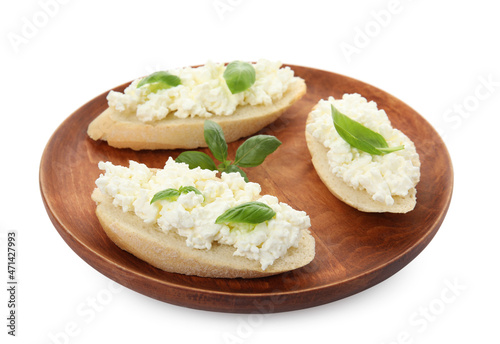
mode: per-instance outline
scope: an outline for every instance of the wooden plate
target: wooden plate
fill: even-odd
[[[308,87],[307,94],[274,123],[260,132],[277,136],[284,144],[260,166],[246,170],[251,180],[261,184],[263,194],[273,194],[296,209],[305,211],[310,215],[313,234],[316,240],[316,257],[308,266],[288,273],[254,280],[205,278],[168,273],[155,268],[115,246],[104,233],[95,215],[95,205],[90,196],[100,172],[96,164],[102,160],[128,166],[128,160],[134,160],[156,168],[162,168],[169,155],[175,157],[182,151],[137,151],[111,148],[104,142],[95,142],[86,136],[88,124],[107,107],[106,92],[84,105],[63,122],[50,139],[43,154],[40,167],[40,188],[47,212],[56,229],[71,248],[84,260],[104,275],[133,290],[165,302],[199,309],[228,312],[275,312],[295,310],[327,303],[357,293],[386,279],[402,268],[420,253],[435,235],[444,218],[450,203],[453,186],[453,174],[451,161],[444,143],[428,122],[406,104],[383,91],[360,81],[330,72],[298,66],[290,66],[297,75],[305,79]],[[374,101],[387,112],[393,126],[402,130],[415,142],[422,163],[421,180],[417,187],[417,207],[409,214],[373,214],[359,212],[336,199],[321,182],[313,167],[305,141],[305,120],[312,107],[321,99],[355,92]],[[241,141],[230,144],[229,156],[233,157]],[[114,89],[122,92],[128,83]]]

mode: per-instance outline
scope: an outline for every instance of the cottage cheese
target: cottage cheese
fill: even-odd
[[[163,119],[170,113],[179,118],[196,117],[228,116],[233,114],[238,106],[247,105],[268,105],[281,98],[294,78],[294,73],[289,67],[281,68],[281,63],[261,59],[254,66],[256,73],[256,81],[250,88],[243,92],[232,95],[222,75],[226,69],[223,63],[218,64],[209,61],[202,67],[192,68],[188,67],[169,71],[170,73],[179,77],[181,81],[181,85],[151,93],[147,87],[136,88],[141,79],[135,80],[125,89],[123,93],[112,91],[107,96],[109,106],[120,112],[128,111],[135,114],[140,121],[145,122],[157,121]]]
[[[220,179],[216,177],[216,171],[204,170],[200,168],[190,169],[187,164],[177,163],[170,157],[165,165],[164,169],[153,172],[146,166],[130,160],[130,167],[116,166],[109,162],[100,162],[98,167],[106,172],[96,180],[96,184],[103,193],[112,197],[114,205],[122,208],[124,212],[132,211],[146,223],[157,223],[161,231],[166,232],[173,231],[186,238],[186,246],[198,249],[210,249],[214,242],[234,246],[236,250],[233,255],[245,257],[249,259],[259,261],[263,271],[277,259],[285,254],[290,247],[297,247],[301,236],[301,230],[310,228],[310,220],[305,212],[295,210],[285,203],[280,203],[276,197],[268,195],[260,196],[261,186],[256,183],[246,183],[239,173],[223,173]],[[216,218],[230,208],[249,201],[257,201],[267,204],[276,212],[275,217],[268,221],[256,225],[244,224],[215,224]],[[160,200],[151,205],[150,201],[156,192],[169,188],[178,189],[182,186],[195,186],[203,195],[192,192],[180,195],[176,201]]]
[[[335,100],[332,96],[327,100],[320,100],[316,108],[311,114],[312,119],[306,128],[307,132],[324,145],[328,150],[328,161],[332,172],[346,183],[356,189],[365,190],[371,195],[373,200],[390,205],[394,204],[394,196],[406,196],[410,190],[420,181],[420,163],[415,147],[411,140],[400,131],[393,128],[384,110],[379,110],[376,103],[372,101],[369,102],[358,94],[345,94],[341,100]],[[370,129],[381,134],[386,140],[389,147],[403,145],[406,149],[383,155],[372,155],[352,147],[339,136],[333,124],[330,103],[342,113],[359,122]]]

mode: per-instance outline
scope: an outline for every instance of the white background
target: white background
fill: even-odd
[[[82,1],[28,0],[1,2],[1,119],[0,220],[1,237],[0,264],[0,338],[2,343],[145,343],[223,343],[302,342],[361,343],[445,343],[490,342],[498,337],[499,277],[498,172],[498,137],[500,96],[499,43],[500,21],[492,0],[460,1],[403,0],[323,1],[216,0],[192,1]],[[38,182],[38,169],[43,148],[60,123],[80,106],[105,90],[156,70],[201,64],[207,61],[255,60],[264,58],[331,71],[359,79],[391,93],[414,108],[442,133],[454,163],[455,187],[449,213],[433,241],[416,259],[394,276],[367,291],[336,302],[309,309],[260,317],[199,311],[160,302],[118,286],[89,266],[66,245],[50,222],[41,200]],[[6,231],[18,230],[18,337],[7,336]]]

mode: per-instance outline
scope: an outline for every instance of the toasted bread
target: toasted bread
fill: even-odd
[[[311,155],[313,165],[318,175],[330,192],[340,200],[349,205],[361,211],[379,213],[385,212],[394,213],[406,213],[414,209],[416,205],[416,195],[417,191],[415,187],[409,189],[406,196],[393,195],[394,204],[390,205],[373,199],[371,195],[364,189],[357,189],[348,184],[340,177],[332,173],[328,158],[328,149],[319,141],[315,138],[306,130],[305,134],[307,146]],[[316,105],[309,114],[307,120],[306,125],[312,121],[312,112],[316,109]],[[412,162],[414,166],[420,166],[420,162],[417,156]]]
[[[109,107],[90,123],[87,133],[94,140],[102,140],[107,141],[109,145],[118,148],[130,148],[136,150],[151,149],[191,149],[207,146],[204,139],[204,124],[205,118],[197,117],[179,118],[174,116],[173,112],[168,114],[164,119],[149,123],[142,122],[130,111],[119,112]],[[306,93],[306,85],[303,79],[295,77],[289,86],[283,97],[269,105],[249,105],[239,106],[231,116],[213,116],[208,119],[215,121],[222,127],[227,143],[232,142],[255,133],[276,120],[294,103]]]
[[[312,158],[312,162],[319,177],[332,194],[345,203],[363,212],[379,212],[406,213],[414,209],[416,202],[416,188],[410,189],[408,195],[404,197],[400,196],[393,196],[394,201],[394,205],[387,205],[384,203],[373,200],[369,194],[364,190],[354,189],[343,181],[342,178],[338,177],[331,172],[327,156],[327,149],[310,134],[306,132],[306,140]]]
[[[285,256],[278,259],[263,271],[259,262],[240,256],[233,255],[235,248],[228,245],[214,243],[210,250],[186,247],[185,239],[172,231],[166,233],[160,230],[156,223],[148,224],[144,222],[132,212],[123,212],[121,208],[113,205],[111,197],[103,194],[97,187],[92,194],[92,199],[97,203],[96,214],[106,234],[117,246],[144,261],[162,270],[170,272],[204,277],[223,278],[253,278],[269,276],[296,269],[306,265],[315,257],[315,242],[308,230],[302,230],[298,248],[291,247]]]

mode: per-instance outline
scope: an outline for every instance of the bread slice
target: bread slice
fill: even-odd
[[[132,212],[123,212],[122,209],[112,204],[112,198],[103,194],[97,187],[92,194],[92,199],[97,203],[96,214],[106,234],[116,245],[140,259],[164,271],[204,277],[225,278],[254,278],[272,275],[299,268],[311,262],[315,255],[315,241],[309,231],[303,229],[298,248],[291,247],[285,256],[278,259],[264,271],[261,268],[260,263],[240,256],[232,255],[236,249],[232,246],[214,243],[210,250],[195,249],[186,246],[184,238],[173,232],[163,233],[156,224],[146,224]]]
[[[317,140],[306,130],[306,142],[311,155],[313,165],[319,177],[332,194],[345,203],[363,212],[371,212],[380,213],[384,212],[397,213],[406,213],[414,209],[416,205],[416,187],[410,189],[407,196],[392,196],[394,200],[394,205],[389,205],[373,200],[371,196],[364,190],[358,190],[345,183],[342,178],[338,177],[332,173],[327,157],[328,149],[322,143]],[[306,125],[312,122],[311,113],[309,113]],[[420,162],[415,160],[414,165],[420,166]],[[315,106],[311,112],[315,110]]]
[[[102,140],[107,141],[109,145],[118,148],[130,148],[136,150],[151,149],[192,149],[200,147],[206,147],[203,130],[205,118],[196,117],[192,118],[177,118],[171,113],[161,120],[150,123],[141,122],[132,112],[118,112],[112,108],[108,108],[90,123],[87,133],[94,140]],[[227,116],[213,116],[208,119],[215,121],[222,127],[227,143],[232,142],[255,133],[276,120],[286,110],[306,93],[306,85],[303,79],[295,77],[282,98],[269,105],[259,105],[255,106],[247,105],[238,107],[233,115]]]

